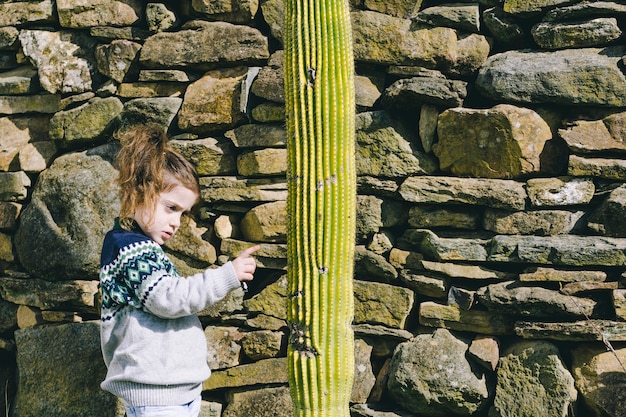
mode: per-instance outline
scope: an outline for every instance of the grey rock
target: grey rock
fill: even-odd
[[[409,210],[409,215],[408,222],[409,226],[416,228],[433,228],[450,227],[460,229],[476,230],[481,223],[482,215],[481,210],[475,210],[462,207],[443,207],[425,204],[411,207]]]
[[[147,68],[162,68],[193,67],[199,69],[212,69],[226,62],[231,66],[238,65],[258,64],[269,58],[267,39],[256,29],[241,25],[235,25],[224,22],[213,22],[195,21],[176,32],[161,32],[147,38],[140,53],[140,62]]]
[[[236,148],[274,147],[282,147],[286,146],[287,138],[287,133],[284,126],[275,124],[246,124],[229,131],[225,132],[224,136],[231,140]]]
[[[4,72],[0,75],[0,95],[16,95],[34,93],[38,92],[40,89],[37,77],[37,71],[28,65],[27,67],[20,67],[10,71]]]
[[[420,304],[419,313],[419,321],[421,325],[436,328],[443,328],[458,331],[475,333],[487,335],[512,335],[514,326],[514,320],[511,316],[504,314],[492,314],[486,311],[473,309],[467,310],[463,309],[458,306],[441,304],[431,301],[427,301]]]
[[[492,311],[518,316],[548,319],[594,317],[597,302],[587,298],[568,296],[553,290],[531,286],[527,283],[520,283],[513,281],[507,281],[486,286],[479,289],[476,294],[480,304]]]
[[[371,11],[355,11],[351,13],[354,42],[354,52],[356,60],[378,64],[395,65],[419,65],[434,69],[441,69],[447,72],[458,74],[468,74],[473,72],[483,64],[489,53],[490,48],[486,38],[482,35],[473,34],[462,39],[458,38],[455,30],[441,27],[433,28],[413,28],[411,20],[391,16]],[[401,42],[389,42],[389,39],[399,39]]]
[[[502,417],[540,415],[548,417],[561,417],[570,415],[569,411],[577,399],[577,392],[574,386],[574,379],[564,364],[557,347],[552,343],[543,341],[518,342],[504,352],[504,356],[500,360],[497,375],[496,393],[494,403],[489,412],[489,416]],[[521,389],[524,394],[524,401],[519,401]]]
[[[603,152],[613,152],[619,154],[626,153],[626,145],[622,140],[622,135],[624,131],[624,120],[625,114],[620,111],[600,120],[577,120],[566,128],[558,130],[560,137],[564,139],[572,152],[591,156]]]
[[[465,31],[477,33],[480,29],[480,20],[479,5],[476,3],[451,3],[443,5],[428,7],[420,11],[412,17],[418,22],[426,23],[435,26],[450,27]]]
[[[393,119],[385,111],[358,113],[356,123],[356,137],[357,145],[356,166],[358,174],[392,178],[416,174],[432,174],[436,169],[436,163],[432,156],[428,155],[415,146],[408,129]]]
[[[41,86],[51,94],[62,93],[80,93],[91,90],[95,80],[94,54],[96,43],[94,39],[82,33],[66,31],[55,32],[40,30],[21,30],[19,37],[25,56],[37,67]]]
[[[270,416],[281,417],[291,417],[294,412],[293,402],[290,396],[289,388],[285,386],[277,387],[265,387],[253,389],[245,391],[232,391],[227,394],[228,404],[221,417],[237,417],[241,416],[258,417]]]
[[[215,370],[232,367],[236,366],[240,364],[241,352],[242,348],[240,343],[243,337],[243,333],[236,327],[216,326],[207,326],[204,330],[207,343],[208,352],[207,361],[211,370]]]
[[[419,122],[419,135],[424,152],[432,152],[432,147],[436,140],[436,132],[439,114],[439,110],[433,105],[426,104],[421,106]]]
[[[402,269],[399,274],[400,280],[409,288],[419,294],[437,299],[444,299],[448,293],[450,286],[450,281],[447,277],[435,276],[426,272]]]
[[[17,96],[0,96],[0,114],[5,115],[9,115],[27,113],[32,113],[51,114],[57,112],[60,108],[60,102],[61,98],[59,95],[43,94],[37,94],[39,95]]]
[[[240,225],[243,236],[247,240],[255,242],[277,242],[286,243],[287,239],[287,206],[286,201],[277,201],[259,205],[253,208],[246,213],[242,219]]]
[[[143,10],[143,3],[139,0],[95,0],[88,3],[78,0],[57,0],[56,3],[59,20],[62,27],[71,28],[88,28],[96,26],[131,26],[141,18]]]
[[[382,94],[382,90],[384,87],[384,80],[379,77],[373,76],[355,75],[355,99],[357,108],[362,110],[371,109],[375,106]]]
[[[192,0],[192,6],[195,12],[205,15],[213,20],[220,20],[235,23],[249,23],[254,19],[259,7],[259,0]]]
[[[523,183],[510,180],[494,179],[479,179],[429,176],[413,176],[405,179],[398,191],[405,201],[416,203],[438,204],[442,203],[461,204],[466,204],[518,210],[524,209],[526,196]]]
[[[626,5],[621,3],[618,1],[595,1],[591,2],[576,2],[572,4],[565,4],[563,2],[557,7],[547,11],[543,17],[543,21],[548,21],[571,20],[583,17],[598,16],[614,16],[626,14]]]
[[[370,395],[376,381],[376,378],[373,372],[371,359],[373,347],[363,340],[359,339],[355,339],[354,344],[354,376],[350,400],[350,403],[365,403]]]
[[[354,268],[355,278],[367,281],[391,282],[397,278],[398,273],[394,267],[382,256],[368,250],[363,246],[358,245],[355,249],[354,260],[355,264]]]
[[[568,235],[558,236],[538,237],[517,235],[507,236],[500,235],[494,237],[490,243],[490,249],[489,260],[497,262],[517,262],[546,265],[583,266],[620,266],[626,264],[626,239],[605,237]]]
[[[277,357],[285,352],[286,342],[285,332],[280,331],[262,330],[245,333],[241,341],[243,351],[248,358],[255,361]]]
[[[251,92],[257,96],[278,103],[285,103],[284,68],[284,51],[280,50],[271,55],[266,66],[262,67],[257,76],[254,80],[251,87]]]
[[[17,328],[17,315],[18,305],[10,302],[0,298],[0,332],[6,332],[13,329]]]
[[[486,261],[489,255],[488,248],[490,244],[489,239],[479,238],[452,238],[440,237],[433,232],[425,229],[407,229],[402,236],[399,242],[403,247],[414,248],[428,258],[438,261],[451,261],[455,260],[462,261]]]
[[[415,16],[420,9],[423,2],[422,0],[364,0],[364,5],[366,9],[375,11],[401,18],[411,18]]]
[[[166,31],[177,26],[179,22],[175,13],[167,8],[166,4],[158,3],[147,3],[145,12],[148,28],[151,32],[157,32]]]
[[[551,235],[568,234],[578,227],[580,230],[580,224],[585,212],[581,211],[549,210],[545,210],[522,212],[509,212],[489,209],[485,211],[483,223],[485,229],[498,234],[511,234],[532,235],[547,236]]]
[[[464,108],[447,109],[439,117],[437,133],[439,140],[432,148],[438,158],[441,169],[459,176],[512,179],[535,173],[551,173],[561,171],[563,167],[552,168],[544,162],[549,149],[548,143],[552,138],[552,133],[548,124],[535,112],[529,109],[504,104],[500,104],[486,110],[476,110]]]
[[[603,415],[614,417],[622,417],[626,415],[623,405],[626,400],[626,382],[624,365],[626,361],[626,350],[621,345],[612,351],[607,351],[605,346],[599,343],[582,345],[573,349],[571,353],[573,361],[572,366],[576,386],[584,400],[597,415]]]
[[[242,87],[246,82],[249,76],[249,69],[245,67],[234,67],[206,72],[204,76],[187,87],[182,105],[178,114],[178,125],[182,130],[200,134],[212,133],[218,131],[231,129],[247,121],[245,97],[242,93]]]
[[[413,77],[399,80],[394,83],[385,90],[382,99],[382,104],[387,107],[394,109],[400,109],[407,110],[418,107],[423,104],[428,104],[444,108],[462,106],[464,100],[467,96],[467,82],[459,80],[450,80],[437,77]]]
[[[214,138],[204,138],[206,139],[188,140],[171,140],[171,145],[193,164],[199,176],[216,175],[227,175],[236,173],[236,164],[235,157],[232,150],[232,146],[226,141],[220,141]]]
[[[532,2],[528,2],[515,0],[505,0],[503,6],[504,11],[513,15],[523,17],[527,17],[534,16],[560,5],[567,5],[572,2],[568,0],[537,0]]]
[[[241,365],[224,370],[219,370],[212,373],[211,378],[204,382],[203,386],[203,390],[208,391],[226,388],[234,388],[261,384],[265,385],[272,384],[286,384],[288,379],[287,370],[287,361],[285,357],[262,360],[254,363]]]
[[[45,23],[52,22],[54,17],[55,2],[48,0],[41,1],[13,2],[3,2],[0,6],[0,26],[15,26],[30,23]]]
[[[180,97],[154,97],[152,98],[142,98],[132,99],[125,102],[122,110],[118,116],[121,127],[129,126],[135,124],[149,124],[153,123],[162,126],[168,130],[176,117],[183,101]]]
[[[4,27],[0,28],[0,49],[13,49],[16,45],[20,32],[15,27],[9,26]]]
[[[571,176],[582,177],[595,177],[612,180],[625,181],[626,179],[626,163],[623,159],[611,158],[605,158],[595,157],[591,158],[574,155],[570,155],[568,165],[567,174]]]
[[[532,28],[531,33],[535,41],[541,48],[553,50],[560,49],[594,47],[604,46],[619,38],[622,32],[618,25],[617,19],[613,18],[598,18],[587,21],[572,23],[562,23],[542,22],[536,25]]]
[[[626,106],[626,79],[617,65],[624,54],[624,47],[610,47],[602,49],[595,48],[562,50],[553,52],[537,52],[528,50],[508,51],[490,56],[479,71],[476,81],[476,89],[486,96],[495,100],[537,104],[546,103],[572,105],[603,105],[621,107]],[[596,80],[590,90],[586,87],[589,79]]]
[[[57,112],[50,121],[50,138],[56,142],[60,147],[66,149],[88,144],[95,144],[100,143],[112,133],[116,126],[115,122],[118,115],[122,112],[123,106],[122,102],[116,97],[101,98],[95,97],[79,107],[63,111]]]
[[[16,251],[23,266],[33,275],[51,281],[92,278],[98,277],[99,255],[104,234],[111,228],[119,210],[119,203],[115,181],[117,174],[111,162],[117,148],[113,145],[106,145],[89,151],[64,155],[56,160],[49,169],[41,174],[34,190],[31,203],[22,212],[20,225],[15,236]]]
[[[136,59],[141,48],[141,44],[127,40],[113,40],[110,44],[98,45],[95,51],[96,64],[99,72],[104,75],[120,83],[133,74],[133,65],[136,61]]]
[[[282,44],[284,33],[285,0],[262,0],[260,7],[265,21],[269,26],[271,35]]]
[[[501,7],[493,7],[484,11],[482,17],[485,27],[494,37],[500,43],[507,45],[512,45],[519,44],[524,39],[524,32],[520,25],[517,22],[510,14],[504,12]]]
[[[588,223],[589,228],[605,236],[622,237],[626,237],[626,228],[622,221],[624,213],[626,209],[626,186],[622,185],[613,190],[602,202],[600,206],[592,213]]]
[[[31,181],[24,171],[18,171],[16,172],[0,172],[0,201],[10,202],[21,201],[25,200],[28,193],[28,189],[31,185]]]
[[[378,324],[393,328],[404,329],[405,325],[414,303],[414,296],[412,291],[398,286],[374,282],[355,281],[354,286],[355,305],[354,308],[354,323],[359,324]]]
[[[555,178],[537,178],[529,179],[526,184],[526,190],[532,206],[537,207],[554,207],[571,206],[588,204],[594,196],[595,190],[594,182],[588,178],[559,177]]]
[[[288,167],[287,162],[287,149],[263,148],[265,149],[248,150],[241,153],[237,158],[237,171],[240,175],[250,177],[279,176],[285,176]]]
[[[2,298],[15,304],[36,307],[43,310],[68,310],[94,314],[98,311],[95,306],[95,297],[98,292],[98,281],[86,281],[82,280],[53,282],[41,279],[25,278],[3,278],[0,282],[0,292]]]
[[[42,326],[38,326],[16,331],[17,363],[20,376],[15,403],[15,416],[32,417],[44,415],[79,415],[87,417],[121,417],[125,414],[123,404],[112,395],[100,389],[99,385],[107,372],[102,358],[99,340],[99,322],[94,322]],[[74,395],[56,395],[60,390]],[[81,400],[76,402],[77,395]]]
[[[419,335],[410,340],[399,345],[394,353],[390,367],[388,387],[392,397],[405,410],[419,410],[420,414],[426,416],[470,415],[486,406],[492,393],[484,374],[473,369],[466,358],[469,342],[445,329],[438,329],[433,332]],[[439,357],[438,361],[430,361],[428,357]]]
[[[546,339],[558,341],[577,342],[589,342],[593,341],[612,342],[626,342],[626,323],[620,321],[616,321],[596,319],[585,319],[580,321],[554,322],[520,321],[515,322],[514,330],[515,334],[525,339]]]

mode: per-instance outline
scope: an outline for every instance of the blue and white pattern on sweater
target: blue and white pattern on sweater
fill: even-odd
[[[142,308],[151,292],[159,283],[165,275],[179,276],[176,269],[158,244],[145,236],[137,233],[114,229],[105,239],[101,262],[100,279],[102,294],[102,306],[101,317],[103,321],[110,320],[121,310],[126,307]],[[115,252],[117,256],[106,258]]]

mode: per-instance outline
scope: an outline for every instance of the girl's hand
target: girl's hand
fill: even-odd
[[[256,263],[254,259],[251,255],[261,248],[259,245],[255,245],[241,252],[237,258],[232,261],[233,266],[235,270],[237,278],[240,282],[252,280],[253,279],[253,275],[256,269]]]

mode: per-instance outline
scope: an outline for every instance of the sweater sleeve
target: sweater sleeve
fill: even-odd
[[[182,277],[176,273],[175,269],[161,247],[152,241],[149,245],[155,245],[148,251],[144,252],[145,256],[137,255],[142,258],[137,260],[136,267],[129,271],[127,278],[129,285],[133,288],[136,296],[145,310],[161,318],[175,318],[195,314],[225,297],[229,292],[240,286],[233,265],[229,262],[218,268],[206,270],[188,277]]]
[[[175,318],[194,314],[221,300],[231,291],[240,286],[232,262],[215,269],[208,269],[200,273],[187,277],[174,276],[166,274],[162,275],[152,288],[145,289],[144,308],[157,316],[163,318]]]

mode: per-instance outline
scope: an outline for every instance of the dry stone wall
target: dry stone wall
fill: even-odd
[[[447,2],[431,0],[351,0],[356,65],[358,202],[355,271],[355,381],[352,397],[353,416],[626,417],[626,159],[626,5],[625,1],[540,0],[482,0]],[[135,0],[32,0],[0,2],[0,412],[17,417],[123,416],[122,405],[98,387],[105,371],[100,355],[97,290],[99,247],[119,208],[114,182],[115,130],[134,123],[158,123],[167,128],[175,146],[195,164],[201,177],[202,202],[166,247],[183,275],[225,262],[253,242],[260,244],[258,274],[248,293],[237,291],[202,313],[213,375],[205,384],[202,416],[222,417],[289,416],[293,413],[287,383],[285,352],[289,333],[286,321],[286,141],[282,62],[284,0],[197,0],[146,2]]]

